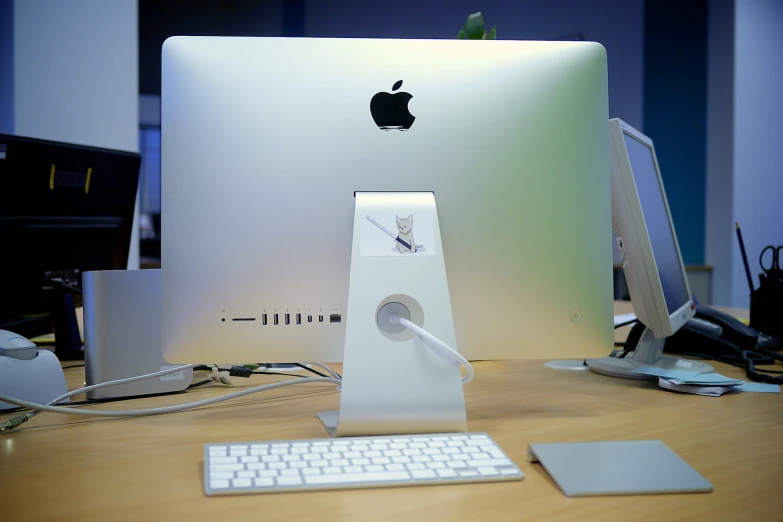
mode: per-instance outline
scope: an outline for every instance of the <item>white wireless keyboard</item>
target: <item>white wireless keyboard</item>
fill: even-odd
[[[244,443],[206,444],[204,459],[204,487],[207,495],[219,495],[311,490],[515,480],[523,479],[523,473],[494,442],[486,433],[457,433],[449,434],[345,438]]]

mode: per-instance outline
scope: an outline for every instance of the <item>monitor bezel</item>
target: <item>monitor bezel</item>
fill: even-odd
[[[651,151],[670,227],[674,240],[681,270],[688,294],[692,295],[669,205],[653,141],[649,137],[620,119],[610,119],[610,128],[612,148],[611,160],[612,174],[612,213],[616,239],[621,238],[623,245],[621,256],[624,272],[635,312],[639,320],[654,332],[656,339],[671,336],[693,317],[695,307],[691,298],[670,315],[668,310],[644,217],[630,160],[624,138],[625,134],[648,147]]]

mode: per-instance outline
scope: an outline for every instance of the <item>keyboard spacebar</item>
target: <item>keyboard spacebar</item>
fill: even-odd
[[[343,484],[346,483],[363,483],[372,482],[391,481],[410,480],[410,476],[408,472],[402,471],[395,471],[393,472],[359,473],[337,474],[313,475],[308,475],[304,477],[306,484],[311,485]]]

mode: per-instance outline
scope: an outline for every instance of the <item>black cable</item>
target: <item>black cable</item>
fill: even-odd
[[[306,378],[305,376],[301,375],[286,373],[277,372],[257,371],[252,371],[251,374],[258,375],[278,375],[295,377],[300,378]]]
[[[634,319],[616,325],[615,324],[614,329],[616,329],[633,324],[638,322],[638,319]]]
[[[62,367],[63,370],[85,367],[85,364],[75,364],[77,365],[73,365]]]
[[[305,365],[298,363],[293,363],[294,365],[299,367],[305,370],[315,374],[322,377],[330,377],[330,376],[313,369]]]

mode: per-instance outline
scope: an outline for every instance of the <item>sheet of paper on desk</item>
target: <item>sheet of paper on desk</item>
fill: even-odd
[[[624,314],[618,314],[614,316],[614,326],[631,321],[636,320],[636,315],[633,313],[628,313]]]
[[[735,387],[731,386],[704,386],[681,384],[676,384],[664,378],[659,377],[659,386],[665,389],[680,392],[708,396],[720,396],[727,392],[734,391]]]
[[[742,384],[746,381],[731,378],[715,373],[704,373],[693,376],[695,377],[682,378],[663,376],[676,384],[700,385],[727,386],[734,386]]]
[[[746,382],[742,384],[735,387],[735,389],[744,392],[771,393],[780,393],[780,385],[774,384],[750,382]]]

